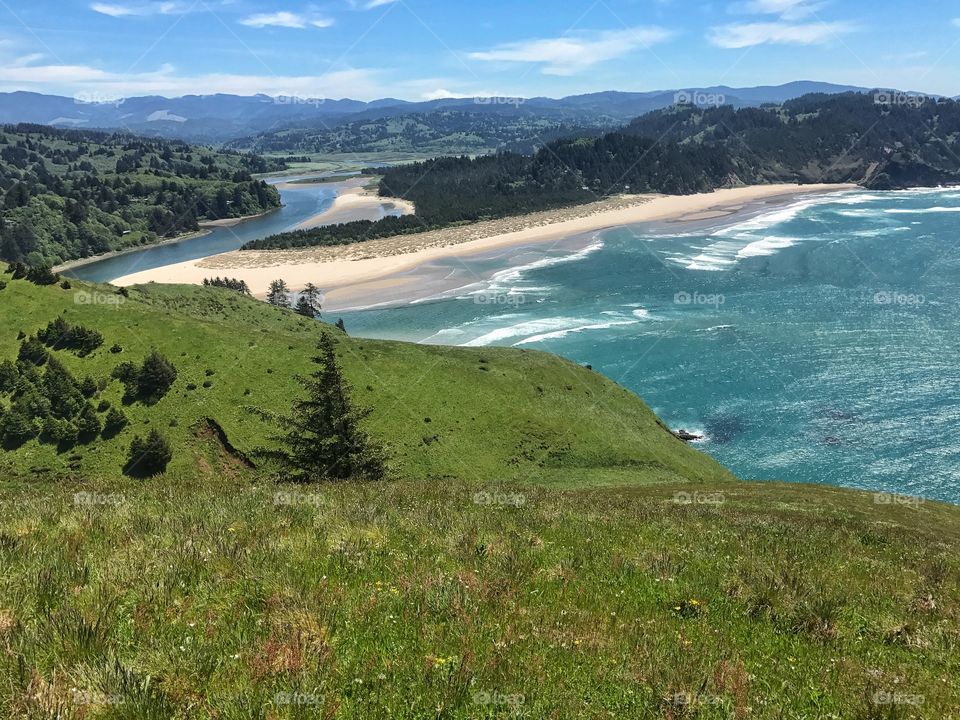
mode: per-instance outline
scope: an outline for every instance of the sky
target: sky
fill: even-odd
[[[960,96],[960,4],[954,0],[631,0],[138,0],[0,0],[0,91],[30,90],[103,102],[136,95],[263,94],[367,100],[390,97],[414,101],[454,96],[555,97],[606,90],[642,91],[726,85],[735,87],[778,84],[800,79]]]

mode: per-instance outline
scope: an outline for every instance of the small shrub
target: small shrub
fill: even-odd
[[[102,424],[93,407],[89,403],[84,406],[79,415],[77,421],[77,426],[79,439],[85,442],[89,442],[100,434],[102,430]]]
[[[28,268],[25,276],[28,281],[36,285],[42,286],[51,285],[58,283],[60,279],[58,275],[52,272],[50,266],[41,265],[39,266],[33,266]]]
[[[105,419],[103,430],[103,436],[108,439],[117,435],[129,422],[127,418],[123,412],[116,408],[111,408]]]

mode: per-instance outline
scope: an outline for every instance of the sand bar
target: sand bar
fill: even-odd
[[[850,184],[779,184],[743,187],[685,196],[635,195],[619,196],[584,205],[427,232],[368,241],[344,246],[307,248],[291,250],[235,251],[139,272],[116,279],[113,284],[125,286],[152,282],[200,284],[204,278],[220,275],[245,280],[255,295],[264,297],[271,281],[280,278],[296,290],[310,281],[325,290],[328,299],[335,299],[338,291],[356,298],[361,285],[375,286],[385,278],[440,258],[478,254],[491,249],[525,245],[651,221],[683,221],[725,216],[736,212],[746,204],[804,194],[851,190],[858,186]]]
[[[372,190],[357,183],[369,183],[369,177],[344,182],[337,187],[341,188],[330,208],[299,224],[295,229],[308,229],[324,225],[330,225],[361,220],[377,221],[387,215],[397,215],[412,214],[416,211],[413,203],[402,199],[380,197]]]

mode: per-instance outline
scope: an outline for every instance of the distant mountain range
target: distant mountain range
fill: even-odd
[[[740,108],[782,102],[811,93],[832,94],[869,89],[818,82],[800,81],[783,85],[740,88],[723,86],[666,90],[636,93],[610,91],[553,99],[544,97],[528,98],[490,97],[449,98],[422,102],[410,102],[392,98],[364,102],[347,99],[340,100],[218,94],[169,98],[155,96],[133,97],[108,102],[96,97],[66,97],[24,92],[0,93],[0,123],[24,122],[88,129],[125,129],[140,135],[187,140],[193,142],[216,143],[296,128],[330,128],[349,123],[454,110],[481,115],[549,120],[559,125],[602,128],[624,123],[651,111],[665,108],[679,101],[702,105],[728,104]]]

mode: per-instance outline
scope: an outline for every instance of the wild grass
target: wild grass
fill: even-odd
[[[123,407],[132,424],[116,437],[65,450],[31,441],[0,459],[0,718],[357,718],[960,718],[960,508],[821,487],[739,483],[719,465],[674,438],[638,398],[595,373],[546,354],[511,350],[436,348],[339,336],[337,353],[360,403],[373,409],[369,430],[390,446],[389,483],[282,486],[243,459],[271,433],[246,407],[285,412],[297,391],[292,376],[309,372],[320,325],[214,288],[144,287],[117,301],[113,290],[78,284],[67,290],[11,280],[0,293],[0,358],[15,357],[20,330],[28,335],[58,316],[104,333],[105,345],[85,358],[56,352],[76,377],[106,378],[116,364],[159,350],[178,367],[178,380],[159,403]],[[165,475],[146,481],[120,476],[131,436],[153,427],[168,435],[176,453]],[[121,405],[123,387],[112,382],[94,400]]]
[[[954,508],[930,503],[913,508],[875,504],[869,494],[770,484],[723,483],[710,504],[684,503],[689,484],[566,490],[530,485],[481,487],[458,481],[284,487],[250,477],[224,482],[215,470],[206,479],[169,477],[162,481],[50,487],[27,483],[6,493],[0,516],[0,715],[30,718],[495,718],[663,717],[668,718],[948,718],[960,713],[960,603],[960,516]]]

